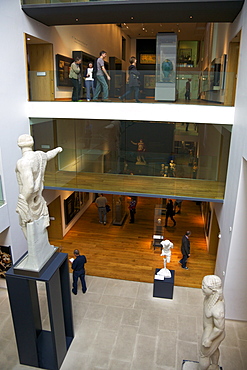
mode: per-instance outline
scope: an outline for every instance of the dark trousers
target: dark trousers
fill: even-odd
[[[165,226],[166,228],[168,221],[169,216],[172,221],[173,221],[175,227],[176,223],[176,222],[173,216],[173,214],[167,213],[166,212]]]
[[[77,271],[73,271],[73,288],[72,290],[74,294],[77,294],[78,278],[80,278],[82,286],[82,292],[85,293],[87,289],[86,287],[85,276],[85,272]]]
[[[181,264],[184,269],[186,267],[186,263],[188,258],[187,255],[183,255],[183,257],[180,261]]]
[[[135,210],[130,210],[130,222],[133,223],[134,223]]]
[[[71,78],[71,80],[73,87],[72,97],[72,101],[78,101],[79,99],[79,89],[80,85],[78,79]]]
[[[125,98],[134,91],[134,96],[136,101],[140,100],[139,99],[139,86],[131,86],[127,92],[121,96],[121,99],[124,99]]]

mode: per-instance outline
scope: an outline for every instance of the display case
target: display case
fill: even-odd
[[[112,221],[113,225],[116,225],[121,226],[124,222],[127,215],[127,200],[126,196],[122,195],[113,195],[112,208]]]
[[[158,33],[156,40],[156,75],[155,96],[155,100],[168,101],[176,101],[176,87],[175,83],[176,79],[176,70],[177,48],[177,35],[174,33]]]

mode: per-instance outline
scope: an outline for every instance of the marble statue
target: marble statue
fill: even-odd
[[[200,355],[199,362],[199,370],[214,370],[219,369],[218,361],[220,353],[218,348],[220,344],[223,340],[225,336],[225,309],[221,280],[218,276],[214,275],[208,275],[204,277],[202,284],[202,290],[205,297],[204,299],[203,326],[203,333],[201,341]]]
[[[38,270],[47,258],[54,253],[54,247],[49,244],[47,230],[46,228],[49,226],[49,217],[48,208],[45,200],[42,195],[45,170],[48,161],[55,157],[62,150],[61,146],[46,152],[32,150],[34,142],[32,136],[25,134],[18,137],[18,145],[22,151],[22,157],[17,161],[16,170],[16,174],[19,187],[19,193],[16,211],[19,215],[20,226],[21,226],[28,243],[28,255],[22,267],[24,268]]]
[[[169,269],[167,269],[166,264],[169,263],[170,263],[171,257],[171,250],[173,247],[173,243],[166,239],[160,243],[162,246],[163,247],[162,250],[161,256],[164,256],[164,268],[158,271],[157,275],[159,275],[169,278],[171,277],[171,273]]]

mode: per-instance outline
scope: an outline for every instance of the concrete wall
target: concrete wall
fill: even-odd
[[[247,135],[246,122],[247,112],[246,97],[247,75],[246,71],[247,49],[247,4],[245,3],[242,11],[234,23],[230,26],[229,33],[229,41],[242,29],[237,87],[235,106],[235,116],[232,134],[228,171],[225,195],[225,200],[222,209],[216,207],[216,211],[220,227],[221,237],[219,244],[215,273],[223,279],[224,285],[224,292],[226,303],[226,312],[227,318],[243,320],[247,320],[247,291],[246,287],[247,275],[246,262],[247,258],[246,235],[247,214],[246,193],[246,165],[245,161],[247,157]]]

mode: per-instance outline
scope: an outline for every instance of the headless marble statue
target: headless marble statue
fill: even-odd
[[[38,272],[55,251],[57,249],[50,245],[48,239],[47,227],[49,226],[49,217],[48,208],[42,195],[45,169],[48,161],[56,156],[63,149],[60,147],[56,148],[47,152],[37,151],[33,152],[32,148],[34,143],[32,136],[25,134],[18,137],[18,145],[22,151],[22,158],[17,161],[16,170],[16,174],[19,187],[19,193],[17,207],[16,211],[19,215],[20,226],[21,226],[28,243],[28,256],[22,261],[21,261],[18,268],[21,268]]]
[[[171,248],[173,248],[173,243],[168,240],[165,240],[160,243],[162,246],[163,247],[162,250],[161,256],[164,256],[164,268],[163,268],[156,274],[163,276],[167,278],[169,278],[171,277],[171,273],[169,269],[167,269],[166,264],[169,263],[170,263],[171,255]]]
[[[220,353],[218,348],[220,344],[223,340],[225,336],[225,308],[222,290],[221,280],[218,276],[214,275],[208,275],[204,277],[202,284],[202,290],[205,297],[204,299],[203,322],[203,333],[201,341],[200,355],[199,364],[199,370],[214,370],[219,369],[218,361]]]

